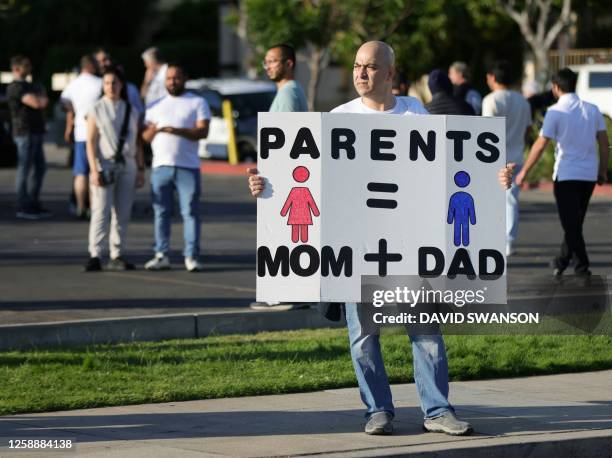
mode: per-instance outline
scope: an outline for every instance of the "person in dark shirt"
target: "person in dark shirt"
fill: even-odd
[[[48,216],[48,212],[42,208],[39,197],[46,169],[46,164],[43,149],[43,139],[45,131],[44,111],[48,104],[48,99],[43,88],[26,80],[31,73],[31,64],[29,58],[22,56],[16,56],[11,59],[11,68],[14,79],[7,87],[7,94],[8,104],[11,116],[13,137],[17,148],[18,161],[16,178],[17,208],[16,217],[26,219],[37,219]],[[32,178],[30,183],[30,175],[32,171]]]
[[[482,95],[471,86],[469,81],[470,77],[469,73],[469,69],[466,62],[456,61],[449,67],[448,76],[453,85],[453,95],[457,98],[465,100],[473,109],[476,115],[481,115]]]
[[[396,72],[393,79],[392,87],[392,91],[393,95],[398,96],[408,96],[410,84],[408,80],[404,74],[400,72]]]
[[[463,99],[456,98],[452,95],[453,87],[451,82],[445,71],[438,69],[434,69],[430,74],[428,80],[428,86],[432,95],[432,100],[424,106],[430,114],[459,115],[475,115],[473,108]]]

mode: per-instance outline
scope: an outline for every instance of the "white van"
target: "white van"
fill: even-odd
[[[605,116],[612,117],[612,64],[588,64],[579,66],[571,66],[572,70],[578,73],[578,77],[576,89],[576,93],[581,99],[596,105]]]
[[[203,78],[186,82],[187,89],[205,98],[210,106],[212,114],[208,137],[199,143],[199,156],[205,158],[228,159],[228,142],[229,138],[228,127],[222,113],[222,104],[224,100],[228,100],[232,103],[237,149],[241,159],[247,159],[256,160],[257,130],[257,112],[267,112],[277,91],[274,83],[267,81],[257,81],[244,78],[226,78],[222,79],[210,78]]]

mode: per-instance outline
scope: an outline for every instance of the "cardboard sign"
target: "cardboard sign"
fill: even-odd
[[[258,120],[258,169],[266,181],[265,189],[257,204],[257,301],[361,302],[362,277],[418,276],[432,283],[461,281],[452,287],[486,288],[488,302],[506,303],[505,258],[505,191],[498,182],[498,172],[505,163],[505,119],[462,116],[408,116],[376,114],[312,113],[260,113]]]

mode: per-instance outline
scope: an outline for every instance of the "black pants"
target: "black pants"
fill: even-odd
[[[561,245],[559,256],[555,258],[556,267],[561,270],[566,270],[573,256],[575,258],[574,270],[578,273],[588,271],[589,261],[583,236],[583,225],[589,202],[595,186],[595,182],[572,180],[554,182],[554,191],[559,217],[564,233],[564,239]]]

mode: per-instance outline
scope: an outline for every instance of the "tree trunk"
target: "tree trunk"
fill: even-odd
[[[536,79],[541,88],[545,88],[549,78],[549,69],[548,50],[543,47],[536,48],[531,48],[534,53],[535,65],[535,73]]]
[[[308,66],[310,71],[310,77],[308,85],[308,92],[307,99],[309,111],[315,111],[315,107],[319,83],[322,71],[328,66],[325,63],[325,57],[327,49],[311,46],[310,49]]]

